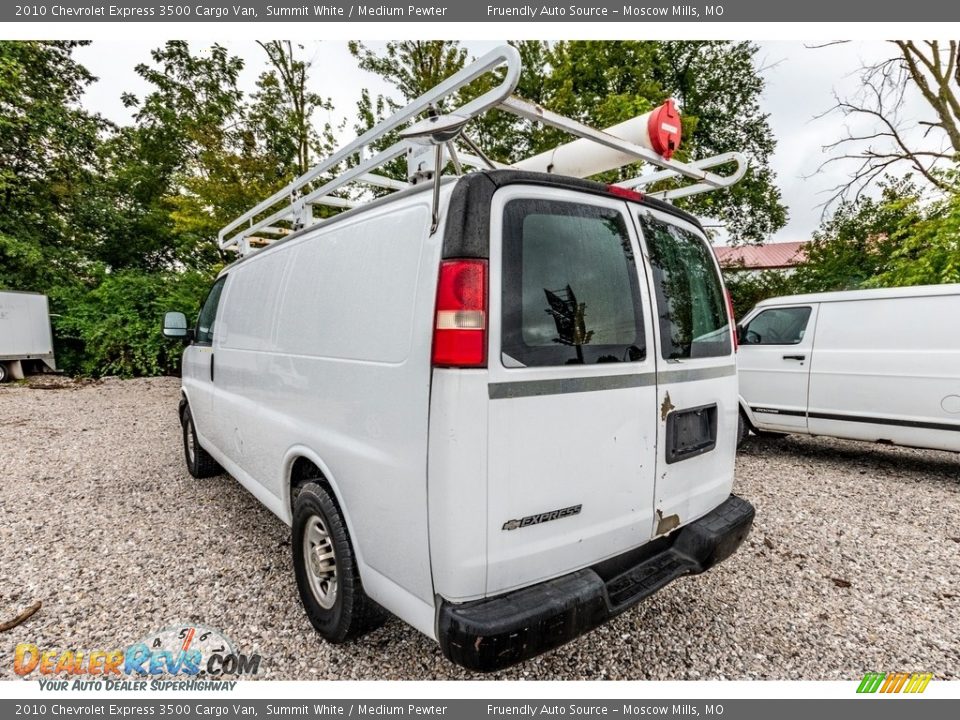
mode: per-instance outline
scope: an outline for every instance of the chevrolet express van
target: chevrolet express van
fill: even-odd
[[[738,411],[733,325],[718,266],[698,221],[671,205],[625,188],[562,175],[500,168],[451,148],[450,140],[476,109],[476,100],[456,114],[424,121],[437,155],[414,144],[395,146],[349,169],[346,176],[392,187],[385,176],[362,175],[378,164],[407,152],[412,185],[358,207],[323,185],[269,217],[270,199],[223,230],[223,248],[238,242],[244,256],[220,273],[190,331],[184,315],[169,314],[165,332],[192,339],[183,356],[180,414],[187,467],[198,478],[225,470],[292,528],[293,565],[302,603],[317,632],[338,643],[371,628],[389,611],[439,643],[448,659],[474,670],[497,670],[556,647],[610,619],[679,577],[703,572],[735,552],[752,526],[752,505],[732,494]],[[667,159],[644,147],[574,124],[575,131],[682,174],[719,185],[724,178]],[[477,63],[507,62],[498,102],[507,104],[520,59],[509,46]],[[258,250],[248,247],[255,233],[276,232],[276,218],[293,218],[294,231]],[[319,222],[303,221],[303,199],[351,209]],[[440,170],[447,161],[456,166],[476,161],[489,166],[443,178]],[[474,70],[469,67],[440,86],[446,92]]]
[[[960,284],[823,293],[773,298],[761,302],[741,321],[738,359],[741,401],[741,436],[747,428],[763,432],[809,434],[960,452],[960,334],[950,329],[960,317]]]

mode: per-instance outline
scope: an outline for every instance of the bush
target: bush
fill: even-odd
[[[191,315],[196,312],[212,281],[208,274],[197,272],[149,272],[137,270],[125,270],[113,273],[103,273],[98,284],[91,291],[84,288],[72,288],[63,296],[53,298],[54,305],[62,308],[60,316],[54,318],[55,335],[58,339],[59,366],[68,373],[92,376],[116,375],[126,377],[178,374],[180,365],[181,345],[164,337],[161,331],[164,311],[179,310]]]

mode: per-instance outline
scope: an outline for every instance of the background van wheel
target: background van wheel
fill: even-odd
[[[0,362],[0,383],[5,382],[9,377],[9,371],[4,363]]]
[[[386,613],[364,593],[357,568],[351,542],[340,512],[330,495],[319,484],[309,483],[301,489],[295,501],[292,528],[292,549],[294,570],[299,593],[307,615],[317,632],[331,643],[340,643],[360,635],[382,624]]]
[[[741,409],[738,414],[737,445],[738,449],[742,445],[749,435],[750,431],[749,425],[743,410]]]
[[[193,478],[206,478],[215,476],[223,472],[221,466],[200,446],[190,408],[186,405],[181,419],[182,423],[184,454],[188,470]]]

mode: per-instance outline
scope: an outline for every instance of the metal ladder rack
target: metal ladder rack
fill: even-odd
[[[219,231],[218,242],[221,249],[235,248],[242,257],[253,248],[273,241],[265,235],[280,237],[298,229],[324,221],[314,217],[313,206],[320,205],[346,210],[364,203],[341,195],[344,188],[369,186],[395,191],[429,180],[434,181],[434,229],[441,171],[449,162],[460,175],[465,166],[475,168],[510,168],[515,166],[493,162],[461,131],[474,119],[495,108],[549,126],[629,156],[629,162],[642,161],[656,167],[656,171],[616,184],[632,190],[667,179],[688,178],[691,184],[648,194],[665,200],[732,186],[747,172],[747,158],[737,151],[687,163],[664,157],[653,150],[563,116],[512,95],[520,78],[521,60],[517,49],[506,45],[493,50],[445,80],[319,163],[259,204],[239,216]],[[495,87],[443,116],[435,113],[440,103],[483,76],[504,68],[503,77]],[[376,173],[382,166],[405,155],[408,161],[408,183]],[[399,129],[400,139],[385,149],[371,155],[372,144]],[[731,163],[736,166],[728,175],[718,175],[709,169]],[[350,163],[354,165],[323,182],[324,174]],[[406,125],[425,112],[431,116],[412,125]],[[457,151],[456,141],[467,147]],[[290,228],[276,225],[288,222]]]

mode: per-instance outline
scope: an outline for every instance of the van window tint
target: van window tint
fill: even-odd
[[[196,342],[200,344],[211,344],[213,339],[215,322],[219,303],[226,277],[227,276],[223,276],[216,281],[209,292],[201,310],[198,319],[196,333]]]
[[[639,288],[633,253],[622,214],[614,210],[568,202],[525,199],[508,202],[504,212],[502,310],[504,365],[543,366],[639,361],[646,356]]]
[[[712,252],[703,239],[696,234],[647,214],[642,214],[639,219],[644,238],[649,252],[658,307],[662,354],[665,359],[682,359],[724,356],[731,353],[731,336],[722,284],[712,260]]]
[[[743,344],[782,345],[791,345],[800,343],[803,338],[811,311],[811,307],[796,307],[792,308],[776,308],[762,311],[743,329],[742,340]]]

